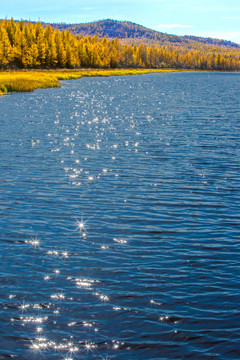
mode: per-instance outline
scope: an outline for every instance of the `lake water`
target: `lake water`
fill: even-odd
[[[90,359],[103,360],[210,359],[227,360],[240,358],[240,125],[239,74],[203,73],[181,72],[105,78],[86,78],[64,82],[60,89],[38,90],[32,93],[16,93],[0,98],[0,204],[1,276],[0,359],[37,360]]]

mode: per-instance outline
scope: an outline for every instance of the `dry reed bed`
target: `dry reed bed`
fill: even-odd
[[[89,69],[87,70],[44,70],[14,71],[10,71],[0,72],[0,97],[3,93],[16,92],[25,92],[32,91],[39,88],[43,88],[60,87],[60,84],[59,80],[66,80],[75,79],[88,76],[88,77],[95,76],[112,76],[131,75],[135,75],[146,74],[150,72],[158,72],[175,71],[173,70],[131,69],[120,69],[108,70],[110,69],[103,70]]]

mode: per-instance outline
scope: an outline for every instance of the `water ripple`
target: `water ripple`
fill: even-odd
[[[1,119],[0,126],[1,175],[0,180],[1,248],[0,359],[15,358],[21,360],[54,359],[124,360],[209,359],[220,360],[239,359],[239,275],[239,198],[240,163],[239,124],[239,74],[197,73],[188,72],[105,78],[85,78],[64,83],[60,89],[39,90],[28,94],[13,94],[0,100]]]

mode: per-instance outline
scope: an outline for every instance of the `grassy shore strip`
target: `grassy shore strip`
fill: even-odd
[[[83,77],[110,76],[133,75],[147,74],[151,72],[171,72],[177,70],[172,70],[139,69],[108,69],[104,70],[89,69],[85,70],[44,70],[14,71],[10,71],[0,72],[0,97],[3,93],[16,92],[27,92],[32,91],[38,88],[44,88],[59,87],[60,85],[59,80],[64,80],[77,79]]]

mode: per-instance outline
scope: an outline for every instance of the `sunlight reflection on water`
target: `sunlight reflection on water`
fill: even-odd
[[[0,351],[0,358],[14,357],[19,360],[56,359],[117,359],[133,360],[172,359],[239,359],[239,317],[237,312],[239,299],[239,202],[240,151],[239,141],[238,90],[239,74],[173,73],[130,77],[96,78],[65,82],[60,89],[39,90],[31,94],[13,94],[0,100],[2,119],[0,123],[1,164],[0,201],[1,223],[1,315],[0,325],[2,336]]]

